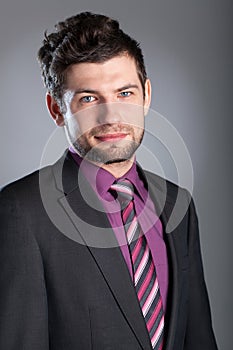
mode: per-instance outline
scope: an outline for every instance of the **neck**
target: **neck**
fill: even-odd
[[[94,162],[92,162],[96,165],[104,169],[110,173],[116,178],[119,178],[126,174],[130,169],[131,168],[134,161],[135,156],[133,156],[133,157],[127,160],[120,162],[113,163],[107,164],[101,164]]]

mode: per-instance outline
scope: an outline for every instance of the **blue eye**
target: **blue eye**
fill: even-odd
[[[92,96],[85,96],[81,98],[81,101],[85,103],[89,103],[94,101],[95,98]]]
[[[123,97],[128,97],[132,94],[131,93],[130,91],[124,91],[119,94]]]

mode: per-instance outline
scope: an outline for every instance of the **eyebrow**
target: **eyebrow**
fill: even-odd
[[[122,86],[122,87],[117,89],[116,92],[118,92],[129,89],[136,88],[134,89],[139,89],[139,86],[136,84],[127,84],[129,85]]]
[[[85,93],[94,94],[100,93],[99,92],[98,90],[94,90],[86,88],[79,88],[81,89],[76,89],[74,93],[74,95]],[[129,84],[125,85],[115,90],[115,92],[118,92],[132,88],[137,89],[139,90],[139,86],[136,84]]]

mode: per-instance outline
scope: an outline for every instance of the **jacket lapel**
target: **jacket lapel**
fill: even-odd
[[[145,173],[148,185],[148,189],[151,197],[155,204],[156,209],[163,226],[164,234],[164,238],[166,243],[169,269],[169,289],[167,305],[167,310],[165,320],[165,350],[172,350],[174,346],[176,330],[178,323],[178,309],[180,298],[179,267],[179,259],[181,259],[182,253],[180,249],[177,237],[183,237],[182,229],[182,225],[176,225],[184,212],[185,208],[177,207],[175,211],[174,210],[176,204],[179,199],[181,194],[179,191],[178,187],[174,187],[175,192],[172,194],[172,198],[168,193],[166,180],[145,171]],[[171,216],[173,219],[174,230],[171,230],[171,225],[168,225]],[[180,203],[183,203],[187,201],[181,200]]]
[[[124,316],[143,350],[151,349],[151,344],[141,310],[129,272],[106,214],[96,195],[81,173],[78,172],[78,168],[71,157],[69,155],[54,166],[54,173],[57,188],[65,194],[59,198],[59,202],[62,207],[77,230],[77,236],[71,238],[79,243],[84,244],[89,250],[91,256],[101,272]],[[63,170],[60,169],[63,164]]]

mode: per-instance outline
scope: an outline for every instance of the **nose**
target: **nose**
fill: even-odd
[[[122,121],[121,105],[120,103],[110,102],[109,103],[105,103],[100,105],[98,105],[98,122],[101,124],[107,124],[118,123]]]

